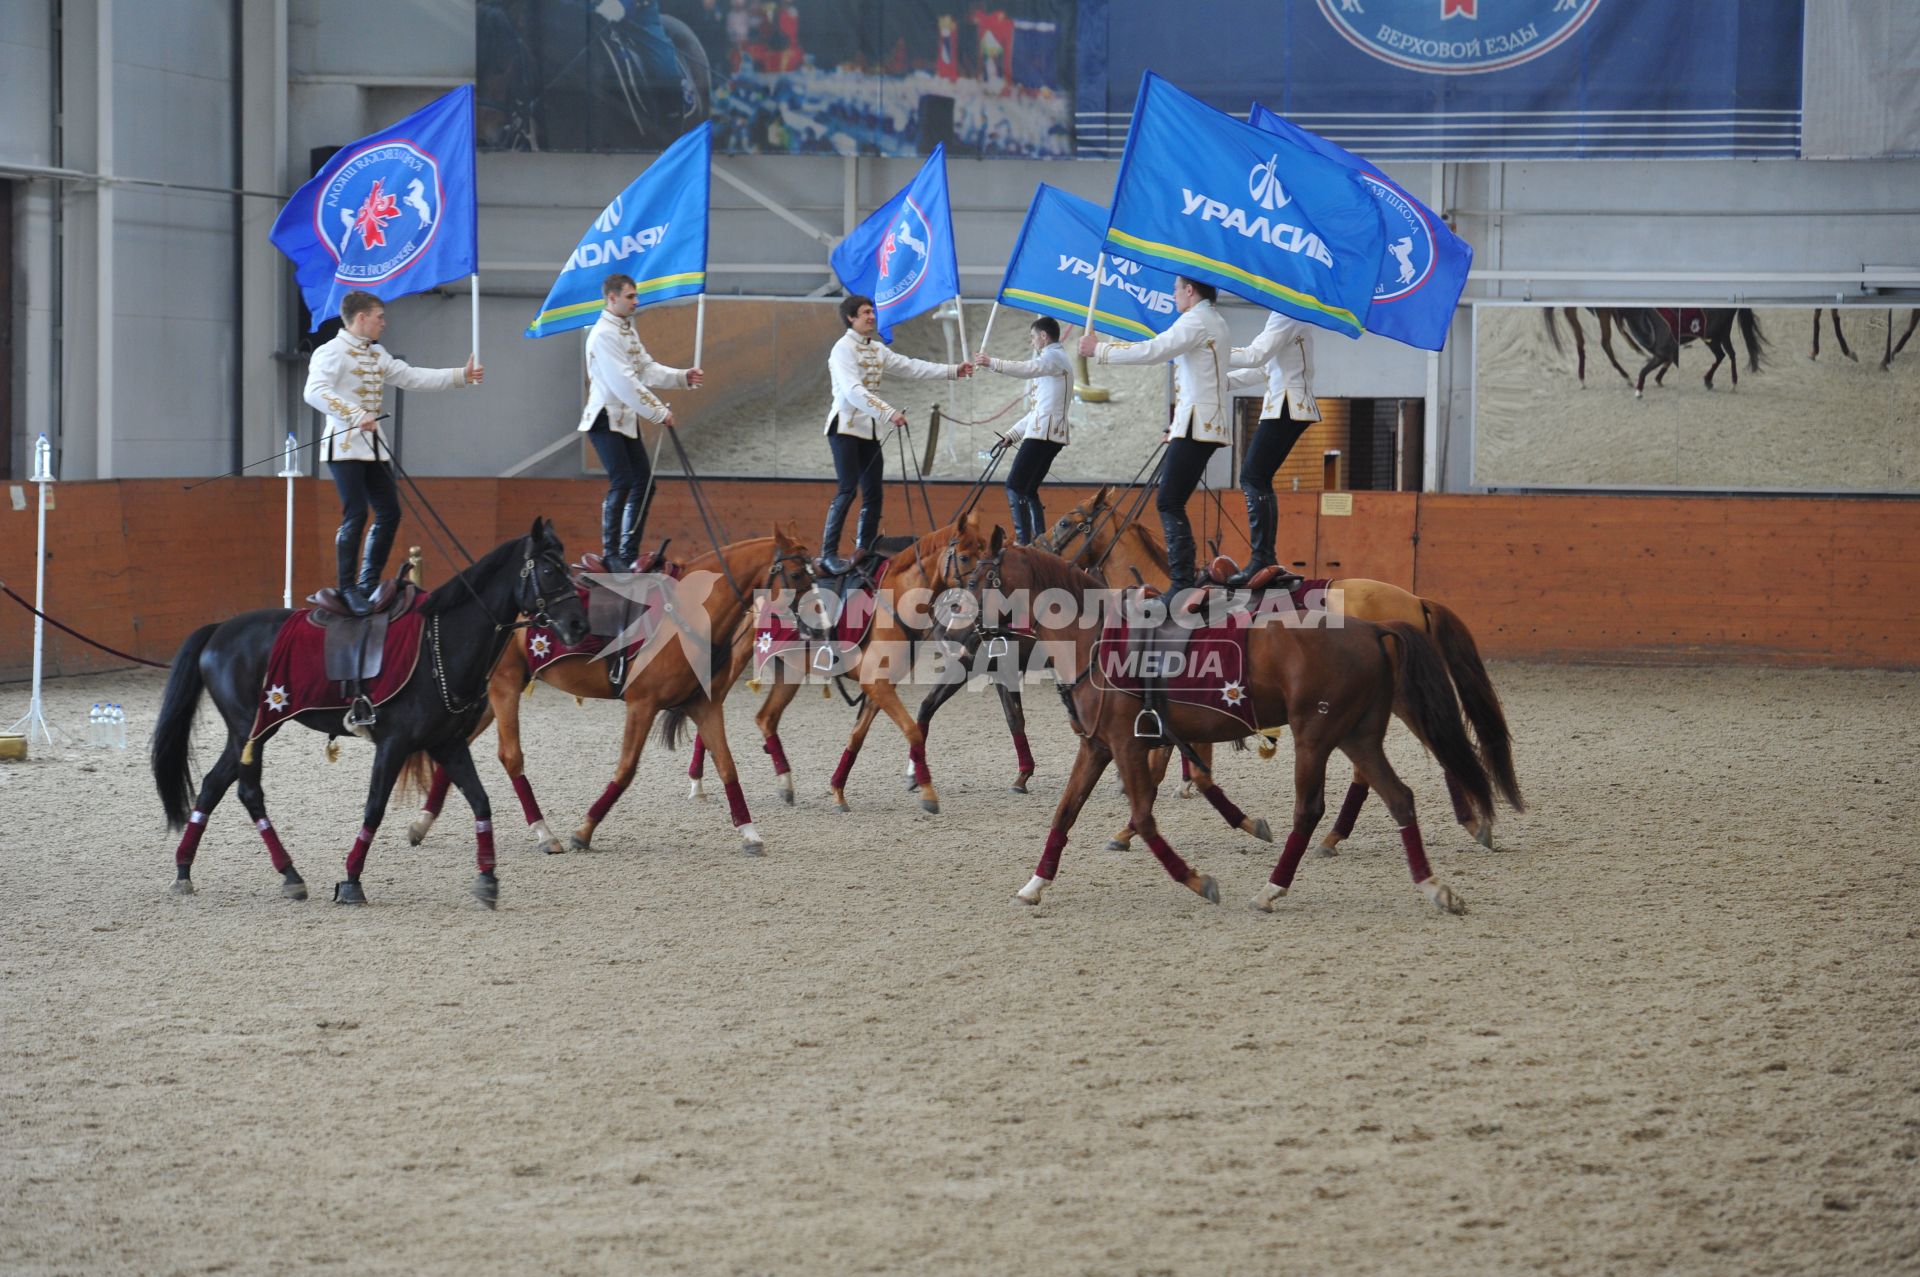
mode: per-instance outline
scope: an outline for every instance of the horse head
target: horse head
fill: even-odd
[[[561,641],[570,645],[583,642],[589,632],[589,621],[566,565],[564,548],[551,520],[537,516],[524,543],[524,555],[515,589],[514,599],[516,610],[531,619],[534,624],[555,630]]]
[[[1050,552],[1070,560],[1074,557],[1073,545],[1084,539],[1090,544],[1094,529],[1111,506],[1111,485],[1103,485],[1092,497],[1069,510],[1057,520],[1051,532],[1045,536],[1036,539],[1035,544]]]

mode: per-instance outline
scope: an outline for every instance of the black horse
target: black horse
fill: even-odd
[[[1748,352],[1750,372],[1759,372],[1763,366],[1761,353],[1766,344],[1753,311],[1745,307],[1692,310],[1662,310],[1650,308],[1622,308],[1614,311],[1615,322],[1649,357],[1635,384],[1635,397],[1642,396],[1648,374],[1655,373],[1656,384],[1662,384],[1667,371],[1678,365],[1681,346],[1695,339],[1702,340],[1716,358],[1704,377],[1705,388],[1712,390],[1714,377],[1721,364],[1730,360],[1733,389],[1738,389],[1738,359],[1733,350],[1732,331],[1737,321]]]
[[[379,707],[378,722],[368,730],[376,747],[363,826],[347,859],[347,879],[337,885],[334,899],[341,903],[366,903],[359,875],[401,770],[421,751],[443,766],[475,813],[479,873],[472,891],[489,909],[498,904],[489,805],[466,744],[488,705],[488,680],[510,635],[528,615],[570,644],[584,639],[589,625],[566,568],[562,545],[549,520],[537,519],[528,535],[506,542],[425,597],[421,656],[405,686]],[[267,817],[261,780],[263,747],[281,724],[275,724],[247,746],[275,638],[292,612],[267,608],[203,627],[187,638],[175,658],[152,742],[151,767],[171,830],[186,828],[176,854],[176,894],[192,894],[192,860],[209,815],[234,782],[282,877],[282,895],[302,901],[308,891]],[[191,732],[202,690],[208,690],[227,727],[227,745],[194,796],[189,773]],[[301,716],[307,726],[332,736],[343,732],[342,719],[333,712]]]

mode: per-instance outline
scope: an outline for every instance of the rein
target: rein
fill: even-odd
[[[689,485],[689,490],[727,582],[738,600],[745,604],[748,597],[734,577],[730,566],[727,562],[720,533],[716,528],[717,518],[711,511],[708,499],[676,430],[668,428],[667,433],[671,437],[677,455]]]

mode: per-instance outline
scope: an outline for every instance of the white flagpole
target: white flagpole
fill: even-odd
[[[702,291],[697,300],[695,346],[693,364],[695,368],[703,367],[702,360],[706,306],[706,294]]]
[[[978,353],[984,353],[987,348],[987,344],[990,339],[990,334],[996,320],[1000,302],[996,299],[990,309],[989,318],[987,322]]]
[[[480,330],[478,276],[477,272],[470,276],[471,294],[471,334],[470,353],[477,362]]]
[[[1104,262],[1104,251],[1097,254],[1092,288],[1089,299],[1085,329],[1087,333],[1094,333],[1094,319]]]
[[[283,593],[283,607],[291,609],[294,556],[295,490],[294,480],[299,474],[297,455],[297,443],[294,433],[288,432],[281,475],[286,480],[285,555]]]
[[[968,359],[972,356],[965,354],[969,349],[966,334],[964,315],[964,299],[957,294],[955,299],[956,312],[960,341],[963,353]]]

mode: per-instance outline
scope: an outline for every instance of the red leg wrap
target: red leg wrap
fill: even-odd
[[[1286,889],[1290,888],[1299,864],[1308,845],[1308,834],[1296,830],[1290,832],[1279,860],[1269,880],[1271,884]]]
[[[356,837],[346,862],[346,869],[349,880],[357,880],[361,873],[372,841],[375,835],[375,829],[363,825]]]
[[[791,769],[781,741],[777,733],[767,737],[763,744],[763,751],[771,757],[776,775],[784,775],[789,773]]]
[[[1432,871],[1424,850],[1422,835],[1417,824],[1403,827],[1399,830],[1410,872],[1414,882],[1419,883],[1432,876]]]
[[[624,792],[624,787],[617,782],[610,782],[601,796],[591,807],[588,814],[590,819],[597,823],[603,820]]]
[[[205,813],[196,808],[191,812],[176,851],[176,866],[191,866],[195,857],[198,845],[205,829],[207,817]]]
[[[1037,876],[1050,880],[1056,879],[1061,855],[1068,842],[1068,834],[1061,829],[1055,828],[1050,831],[1041,860],[1035,871]]]
[[[524,774],[512,778],[513,789],[520,802],[526,822],[530,824],[543,819],[543,814],[533,792],[530,782]]]
[[[914,773],[916,783],[923,786],[930,784],[930,773],[926,762],[924,744],[910,747],[909,757]]]
[[[1227,797],[1221,787],[1216,784],[1202,791],[1205,797],[1229,825],[1239,828],[1246,818],[1244,812]]]
[[[256,822],[256,826],[267,848],[273,868],[277,871],[284,873],[291,868],[291,860],[270,820],[264,817]]]
[[[1036,770],[1033,756],[1031,752],[1027,736],[1023,733],[1013,733],[1012,738],[1016,754],[1019,770],[1022,774],[1031,774]]]
[[[450,778],[445,768],[436,765],[432,773],[429,790],[422,810],[437,817],[442,812],[450,787]]]
[[[737,780],[724,782],[724,788],[729,808],[732,824],[736,827],[749,823],[751,818],[741,785]]]
[[[1177,882],[1184,884],[1191,875],[1189,867],[1158,832],[1146,837],[1149,848],[1171,877]]]
[[[831,787],[837,790],[843,789],[852,770],[856,756],[855,751],[849,748],[844,750],[838,765],[832,775],[830,782]]]
[[[1350,835],[1369,792],[1368,786],[1358,781],[1351,784],[1333,826],[1333,831],[1339,838],[1344,838]]]
[[[490,820],[476,820],[475,825],[477,848],[476,860],[479,871],[485,873],[493,872],[496,862],[493,831]]]
[[[703,738],[700,734],[696,733],[687,774],[690,779],[699,779],[703,778],[706,753],[706,746]]]

